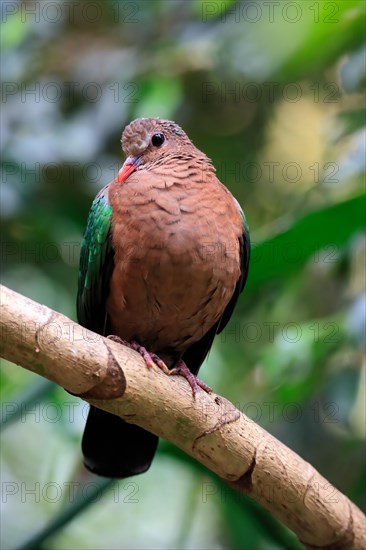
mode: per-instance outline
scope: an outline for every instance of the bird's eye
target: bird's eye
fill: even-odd
[[[164,143],[165,139],[165,138],[164,134],[160,133],[157,133],[152,136],[151,142],[154,147],[159,147]]]

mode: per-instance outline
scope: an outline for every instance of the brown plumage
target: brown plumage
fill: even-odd
[[[80,322],[100,332],[102,326],[125,341],[133,341],[159,356],[170,368],[187,364],[189,370],[195,375],[210,348],[214,337],[227,323],[246,278],[249,258],[249,237],[240,207],[226,188],[217,178],[210,160],[194,146],[182,129],[173,122],[157,119],[138,119],[125,128],[121,141],[127,159],[117,178],[100,192],[93,205],[86,233],[86,241],[94,217],[101,204],[112,209],[111,224],[102,255],[108,259],[109,267],[102,265],[103,273],[108,272],[103,298],[90,295],[96,290],[85,289],[85,283],[92,268],[85,267],[87,254],[81,260],[81,272],[88,272],[79,278],[78,314]],[[116,446],[112,430],[108,430],[109,451],[101,458],[97,442],[96,427],[102,413],[103,447],[108,446],[105,440],[107,418],[112,417],[115,432],[122,422],[130,432],[134,428],[115,417],[94,409],[89,416],[83,443],[83,448],[87,466],[98,474],[122,477],[147,469],[155,452],[156,440],[151,443],[151,435],[138,428],[140,441],[147,434],[148,443],[139,445],[128,433],[128,440],[119,445],[120,462],[110,459],[115,454]],[[91,319],[93,308],[100,321],[99,331]],[[125,450],[131,445],[137,448],[138,457]]]
[[[113,232],[112,241],[115,252],[115,267],[111,279],[107,310],[110,316],[112,332],[126,340],[136,340],[150,350],[160,354],[170,364],[169,351],[181,354],[202,337],[221,316],[233,293],[240,274],[239,241],[243,231],[241,215],[231,195],[218,180],[208,159],[194,147],[188,139],[174,134],[165,121],[153,120],[150,132],[163,131],[167,141],[159,149],[148,152],[149,160],[128,177],[128,183],[122,185],[116,181],[109,186],[109,198],[113,213]],[[126,135],[143,125],[143,121],[137,121],[129,126],[124,133],[125,153],[129,153]]]

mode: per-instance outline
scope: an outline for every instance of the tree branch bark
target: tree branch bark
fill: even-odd
[[[309,548],[348,549],[366,549],[366,519],[362,512],[346,497],[338,491],[309,464],[234,407],[229,401],[215,394],[208,395],[202,390],[193,401],[191,390],[186,381],[179,377],[169,377],[157,368],[148,369],[138,353],[85,329],[64,316],[1,285],[1,356],[54,382],[92,404],[138,425],[173,443],[221,477],[233,488],[249,495],[295,532],[302,543]]]

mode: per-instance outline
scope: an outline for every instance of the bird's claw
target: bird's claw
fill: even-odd
[[[154,353],[149,352],[145,347],[141,345],[137,342],[133,340],[129,342],[115,335],[110,335],[106,337],[129,348],[139,353],[143,359],[148,368],[156,366],[162,370],[167,374],[170,372],[167,366],[163,360]]]
[[[212,393],[212,389],[202,381],[195,376],[189,369],[183,360],[180,358],[174,368],[169,369],[163,360],[156,354],[148,351],[144,346],[133,340],[129,342],[115,335],[110,335],[106,337],[139,353],[143,359],[148,368],[156,366],[162,370],[166,374],[170,376],[173,375],[179,375],[186,379],[192,390],[194,400],[200,388],[209,394]]]
[[[133,341],[131,343],[131,347],[140,354],[143,358],[146,364],[150,368],[156,366],[162,370],[167,374],[170,371],[165,363],[159,356],[154,353],[150,352],[144,347]]]
[[[179,375],[186,379],[192,390],[194,400],[198,392],[199,388],[203,389],[208,394],[212,393],[212,389],[206,384],[201,380],[196,377],[189,369],[185,363],[181,358],[177,363],[175,367],[169,371],[168,375]]]

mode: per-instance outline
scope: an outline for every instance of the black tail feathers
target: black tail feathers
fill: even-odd
[[[91,406],[87,420],[82,441],[82,448],[85,466],[92,472],[101,476],[113,478],[124,478],[145,472],[150,466],[155,454],[158,443],[158,437],[135,425],[127,423],[119,417]]]

